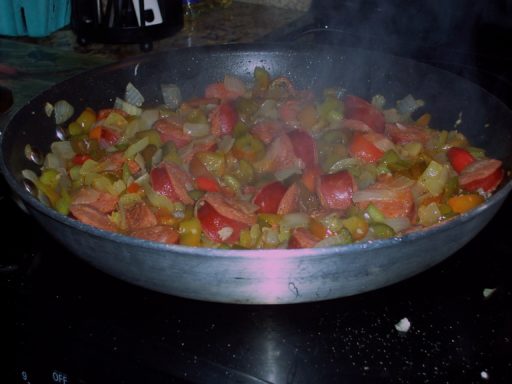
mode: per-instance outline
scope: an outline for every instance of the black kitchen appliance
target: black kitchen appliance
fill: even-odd
[[[153,41],[169,36],[183,28],[182,0],[72,0],[71,27],[77,36],[77,40],[81,45],[90,42],[119,43],[139,43],[143,51],[151,50]]]
[[[16,325],[16,362],[12,381],[25,383],[243,383],[511,383],[512,378],[512,283],[510,278],[512,239],[509,232],[512,203],[510,196],[499,213],[476,238],[442,264],[416,277],[387,288],[361,295],[324,302],[284,306],[243,306],[216,304],[181,299],[148,291],[116,280],[84,264],[53,240],[29,217],[21,213],[10,198],[0,199],[0,209],[12,222],[4,233],[1,276],[2,292],[9,292],[8,303]],[[352,45],[364,42],[366,48],[388,52],[426,62],[464,76],[486,88],[511,106],[510,45],[502,44],[506,37],[501,24],[475,31],[486,44],[464,46],[457,43],[456,36],[461,27],[447,22],[444,33],[418,33],[426,39],[417,45],[418,34],[404,32],[396,36],[385,33],[388,18],[374,19],[371,40],[367,30],[361,31],[344,8],[363,4],[377,10],[381,2],[322,1],[314,3],[303,25],[271,38],[282,41],[307,39],[322,44]],[[391,2],[389,13],[406,24],[421,24],[422,11],[405,13],[402,2]],[[408,319],[411,328],[406,332],[397,331],[395,325]],[[501,20],[503,9],[488,11]],[[8,191],[2,183],[2,196]],[[26,241],[17,240],[21,232]]]

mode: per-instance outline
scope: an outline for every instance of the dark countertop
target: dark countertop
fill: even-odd
[[[68,27],[41,38],[0,36],[0,85],[12,90],[15,105],[12,110],[16,110],[27,100],[51,85],[75,74],[97,66],[120,60],[130,56],[144,54],[141,50],[139,44],[108,44],[92,43],[85,46],[78,45],[74,32]],[[173,35],[154,42],[152,51],[157,52],[171,49],[207,45],[254,42],[274,33],[284,31],[291,25],[295,25],[308,16],[305,12],[289,9],[246,3],[240,3],[235,1],[229,7],[213,9],[199,15],[193,22],[187,22],[182,30]],[[7,118],[0,118],[0,126]]]

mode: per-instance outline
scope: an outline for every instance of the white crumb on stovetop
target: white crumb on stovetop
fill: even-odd
[[[484,298],[489,298],[496,290],[496,288],[486,288],[483,290],[483,294]]]
[[[409,331],[411,324],[409,320],[405,317],[395,324],[395,329],[400,332],[404,332],[404,333]]]

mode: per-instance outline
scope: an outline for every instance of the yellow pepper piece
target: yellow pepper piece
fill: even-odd
[[[179,242],[181,245],[192,246],[199,246],[201,241],[201,226],[200,222],[197,218],[193,217],[193,218],[186,220],[182,221],[179,225],[179,231],[180,237]]]
[[[60,174],[57,170],[52,168],[48,168],[43,171],[40,177],[40,182],[49,187],[53,189],[56,189],[58,184],[59,184]]]
[[[344,227],[349,231],[351,235],[354,240],[361,240],[367,235],[369,228],[368,222],[364,218],[357,216],[352,216],[342,221]]]
[[[261,213],[259,214],[258,215],[258,223],[263,227],[274,227],[278,225],[281,220],[281,215],[269,213]]]
[[[473,209],[482,203],[483,203],[484,199],[483,197],[477,194],[468,194],[464,195],[458,195],[450,198],[447,202],[453,212],[458,213],[464,213],[469,211]]]
[[[89,131],[92,126],[96,121],[96,113],[91,108],[87,107],[77,118],[75,121],[84,131]]]

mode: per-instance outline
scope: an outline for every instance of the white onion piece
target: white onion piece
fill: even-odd
[[[223,153],[228,153],[231,149],[235,141],[235,138],[230,135],[224,135],[220,140],[217,146],[219,151]]]
[[[160,111],[157,109],[144,109],[140,116],[140,120],[145,124],[143,125],[148,127],[147,128],[143,130],[149,129],[160,117]]]
[[[395,148],[395,146],[393,142],[391,140],[384,136],[380,137],[380,135],[373,143],[374,145],[382,151],[385,152],[387,151]]]
[[[363,190],[354,192],[352,198],[353,202],[375,201],[379,201],[392,200],[397,199],[397,194],[394,190],[386,189],[372,189],[374,190],[368,189],[370,190]]]
[[[341,235],[333,235],[335,236],[330,236],[326,238],[321,240],[317,243],[316,243],[314,247],[316,248],[323,247],[330,247],[340,245],[346,245],[347,243],[347,236]]]
[[[271,119],[277,119],[278,117],[278,113],[276,100],[268,99],[263,102],[260,107],[258,114],[268,118]]]
[[[47,102],[46,101],[44,108],[45,112],[48,117],[52,117],[51,116],[54,110],[54,106],[51,103]]]
[[[66,160],[72,159],[75,155],[75,153],[71,145],[71,141],[56,141],[58,142],[53,142],[51,145],[51,152],[52,152],[59,157]]]
[[[238,94],[242,95],[246,93],[246,87],[243,81],[236,77],[231,75],[225,75],[224,80],[224,85],[227,90],[232,91]]]
[[[128,115],[135,116],[140,116],[142,112],[142,109],[118,97],[116,97],[114,105],[115,110],[116,109],[120,109],[127,113]]]
[[[306,227],[309,225],[309,221],[310,219],[308,215],[304,213],[298,212],[294,212],[296,213],[292,213],[284,215],[281,220],[280,223],[281,228],[284,229],[284,228],[291,229],[301,227]]]
[[[397,190],[402,190],[408,188],[410,188],[415,185],[416,182],[414,180],[404,176],[400,176],[396,178],[389,184],[390,189]]]
[[[208,123],[191,123],[187,122],[183,124],[183,132],[193,137],[202,137],[207,136],[210,132],[210,127]]]
[[[386,100],[384,96],[379,94],[372,96],[371,104],[379,109],[382,109],[384,106],[386,102]]]
[[[47,169],[51,168],[52,169],[57,169],[64,168],[65,166],[64,160],[60,157],[53,153],[48,153],[45,158],[43,165],[43,168]]]
[[[279,181],[283,181],[295,174],[298,174],[302,173],[302,169],[297,165],[295,166],[294,166],[279,170],[274,173],[275,178]]]
[[[137,88],[130,82],[129,82],[126,87],[124,99],[129,103],[138,107],[141,107],[145,100],[143,96]]]
[[[149,137],[145,137],[132,144],[128,147],[124,153],[124,157],[127,158],[131,158],[144,149],[149,145]]]
[[[151,159],[151,166],[153,167],[157,165],[162,161],[163,153],[162,148],[159,148],[154,154]]]
[[[161,84],[161,91],[164,103],[168,107],[172,109],[178,108],[182,101],[182,97],[180,88],[175,84]]]
[[[396,218],[386,218],[384,221],[385,224],[389,226],[397,233],[401,232],[410,227],[411,225],[409,218],[405,217],[398,217]]]
[[[61,124],[68,120],[73,114],[74,112],[74,107],[69,103],[65,100],[60,100],[55,103],[54,108],[54,115],[56,124]]]
[[[413,113],[413,112],[424,105],[424,102],[421,100],[416,100],[413,96],[409,94],[401,100],[397,101],[397,108],[399,113],[403,115],[409,115]]]
[[[350,157],[348,158],[341,159],[337,161],[329,168],[329,172],[327,173],[334,173],[339,171],[348,169],[354,167],[360,166],[361,165],[361,161],[359,159]]]

